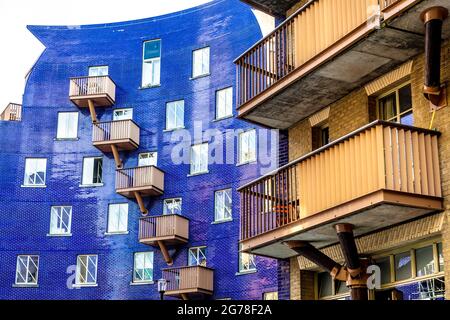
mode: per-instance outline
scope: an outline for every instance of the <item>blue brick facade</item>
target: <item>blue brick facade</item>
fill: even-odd
[[[209,165],[209,174],[189,177],[189,164],[174,165],[170,157],[173,145],[170,132],[164,132],[166,102],[185,99],[185,128],[193,133],[194,121],[200,121],[204,129],[215,128],[220,130],[242,128],[256,128],[251,124],[232,118],[215,122],[215,91],[235,84],[235,68],[232,61],[261,37],[261,32],[251,9],[237,0],[217,0],[199,7],[163,16],[134,21],[101,25],[61,27],[29,27],[30,31],[47,47],[27,79],[23,103],[23,120],[19,122],[1,122],[0,129],[2,142],[0,154],[0,266],[0,299],[155,299],[159,297],[156,284],[132,286],[133,252],[154,251],[154,279],[161,278],[161,269],[167,267],[159,249],[138,243],[138,220],[140,213],[136,203],[115,193],[115,165],[112,154],[103,154],[91,144],[92,126],[88,111],[78,109],[68,100],[69,78],[87,75],[88,66],[109,65],[109,74],[117,85],[115,108],[133,107],[133,120],[141,127],[140,146],[136,151],[121,154],[125,168],[137,166],[138,152],[158,151],[158,167],[165,171],[165,192],[161,197],[145,199],[150,215],[162,215],[162,203],[165,198],[179,197],[183,199],[182,213],[190,219],[190,242],[182,247],[174,262],[174,266],[187,266],[187,248],[206,244],[208,266],[215,269],[214,292],[213,298],[262,299],[263,292],[277,291],[277,261],[256,256],[257,272],[238,276],[239,202],[237,187],[260,176],[259,164],[238,165],[234,164]],[[69,276],[66,272],[68,267],[75,264],[78,254],[98,254],[98,286],[90,288],[68,289],[66,283]],[[161,39],[161,87],[140,89],[143,40]],[[17,254],[36,254],[40,256],[38,288],[20,288],[14,287]],[[46,188],[22,188],[25,157],[47,157]],[[73,207],[71,237],[49,237],[50,209],[52,205],[69,205]],[[108,204],[129,202],[128,234],[111,236],[106,234]],[[103,187],[81,188],[82,158],[88,156],[103,156]],[[59,111],[80,111],[77,141],[56,141],[57,115]],[[214,225],[214,191],[229,187],[233,189],[233,221]],[[192,50],[210,45],[211,55],[211,76],[191,80]],[[112,108],[96,109],[100,121],[112,121]]]

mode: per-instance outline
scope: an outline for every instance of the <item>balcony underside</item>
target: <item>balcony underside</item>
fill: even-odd
[[[116,193],[128,198],[135,198],[134,192],[139,192],[141,196],[145,197],[146,196],[158,196],[163,194],[163,191],[158,188],[154,186],[145,186],[143,187],[137,187],[121,189],[116,189]]]
[[[238,108],[238,117],[273,128],[286,129],[303,119],[346,96],[352,91],[373,80],[414,57],[424,51],[424,28],[419,16],[424,9],[436,5],[444,6],[450,10],[450,2],[446,0],[427,0],[419,3],[400,16],[389,19],[381,29],[374,30],[368,26],[362,26],[312,59],[296,69],[267,89],[245,103]],[[447,20],[443,26],[443,39],[450,39],[450,24]]]
[[[252,238],[242,241],[242,250],[259,255],[281,259],[297,256],[298,254],[284,245],[282,241],[293,240],[307,241],[319,249],[333,244],[337,242],[337,237],[333,225],[337,223],[349,223],[355,225],[354,234],[358,236],[410,220],[442,209],[442,199],[437,197],[423,196],[401,192],[386,190],[380,190],[321,212]]]
[[[111,98],[110,95],[105,93],[105,94],[88,95],[82,96],[70,96],[70,100],[77,106],[81,108],[86,108],[89,106],[88,103],[89,100],[93,101],[95,107],[111,107],[115,103],[114,99]]]
[[[115,145],[119,151],[128,151],[137,149],[139,145],[134,141],[131,139],[122,139],[118,140],[114,140],[102,141],[93,142],[93,146],[94,146],[101,151],[105,153],[111,153],[112,151],[112,145]]]
[[[279,1],[267,0],[242,0],[242,2],[244,2],[250,5],[255,8],[272,15],[283,16],[285,15],[287,10],[289,9],[294,5],[300,1],[298,0],[283,0]]]
[[[181,296],[185,295],[191,300],[203,299],[204,297],[208,295],[212,295],[213,293],[214,292],[198,288],[194,288],[190,289],[186,289],[170,291],[166,291],[165,296],[168,296],[177,298],[182,299],[183,297]]]
[[[170,246],[174,246],[187,243],[188,239],[175,235],[170,235],[168,236],[164,236],[147,238],[139,239],[139,242],[146,245],[154,246],[158,246],[157,240],[158,241],[163,241],[165,245]]]

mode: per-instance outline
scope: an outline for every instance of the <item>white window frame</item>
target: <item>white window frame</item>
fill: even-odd
[[[210,48],[211,47],[208,46],[201,48],[192,51],[192,79],[205,76],[210,75]],[[200,67],[197,66],[197,63],[200,63]]]
[[[112,203],[108,205],[108,213],[107,230],[107,234],[121,234],[128,233],[128,223],[129,207],[128,203]],[[120,229],[121,221],[125,222],[122,229]],[[112,229],[113,225],[116,228]]]
[[[226,188],[228,189],[224,189],[215,191],[214,198],[215,208],[214,221],[217,222],[231,221],[232,219],[232,189],[230,188]],[[226,200],[225,202],[225,197],[229,197],[229,200],[230,206],[228,211],[226,205],[225,207]],[[229,193],[228,195],[226,194]]]
[[[241,252],[241,245],[239,245],[239,273],[247,273],[256,272],[257,268],[255,260],[255,256],[252,254]]]
[[[216,120],[219,120],[231,117],[233,116],[233,87],[228,87],[220,90],[216,91]]]
[[[200,246],[196,247],[193,247],[189,248],[188,253],[188,265],[191,266],[206,266],[207,264],[207,247],[205,246]],[[191,256],[194,260],[195,264],[191,263]],[[200,263],[200,261],[204,261],[204,263]]]
[[[196,175],[201,174],[208,173],[209,151],[209,147],[208,143],[202,143],[200,144],[192,145],[190,151],[190,175]]]
[[[71,236],[72,210],[72,206],[51,206],[50,228],[49,235],[52,236]],[[68,223],[69,224],[65,225],[63,217],[64,214],[68,216]],[[52,229],[54,225],[56,225],[56,229]],[[67,231],[64,231],[64,226],[66,227]],[[56,218],[56,222],[54,222],[55,220]]]
[[[162,51],[161,47],[162,43],[161,44],[161,39],[151,39],[153,40],[144,41],[143,44],[142,51],[143,49],[142,58],[142,77],[141,84],[142,88],[152,87],[155,86],[159,86],[161,81],[160,82],[161,74],[161,51]],[[145,44],[154,41],[159,41],[160,43],[160,50],[159,57],[157,57],[145,59]],[[145,80],[147,80],[145,76],[145,65],[147,64],[151,64],[151,75],[148,83],[144,83]],[[155,73],[155,69],[156,71],[155,64],[158,69]]]
[[[179,205],[179,209],[180,213],[177,214],[181,215],[182,213],[182,198],[179,197],[177,198],[164,199],[163,204],[163,215],[168,215],[175,214],[174,212],[175,204],[178,203]],[[171,207],[172,205],[172,209]]]
[[[119,109],[114,109],[113,112],[113,121],[128,120],[132,120],[133,118],[133,109],[131,108],[121,108]],[[121,113],[123,114],[120,114]]]
[[[107,65],[101,65],[97,66],[92,66],[88,68],[88,73],[89,77],[93,77],[108,76],[109,74],[109,66]]]
[[[58,112],[57,130],[56,139],[59,140],[72,140],[78,138],[78,128],[79,112]]]
[[[174,101],[168,102],[166,104],[166,126],[165,131],[170,131],[178,129],[184,128],[185,126],[184,122],[185,102],[184,100],[176,100],[178,101]],[[170,119],[170,115],[174,115],[174,119]],[[173,111],[172,112],[169,110],[173,109]]]
[[[39,256],[37,255],[18,255],[16,261],[16,268],[15,285],[20,286],[37,286],[38,282],[39,268]],[[23,276],[19,271],[20,271],[20,263],[22,263],[25,268],[25,273],[26,271],[25,279]],[[30,262],[35,265],[36,271],[35,275],[31,274],[30,269]],[[21,259],[25,258],[26,256],[26,265]],[[37,258],[37,263],[33,262],[33,258]],[[31,276],[33,280],[29,281],[27,277]],[[19,276],[25,281],[18,281],[20,280]]]
[[[95,156],[91,157],[85,157],[83,158],[82,167],[82,178],[81,185],[84,186],[99,186],[103,185],[103,157]],[[95,170],[94,169],[95,159],[100,159],[102,160],[100,165],[102,170],[100,177],[96,177],[100,179],[100,182],[94,182],[94,174]],[[87,181],[85,181],[85,175],[90,165],[86,169],[85,166],[85,161],[89,159],[92,159],[92,165],[91,182],[87,183]]]
[[[154,282],[153,278],[154,266],[154,254],[153,250],[148,252],[138,252],[134,253],[133,264],[133,283],[152,283]],[[140,255],[144,255],[144,264],[142,274],[142,278],[146,269],[149,269],[150,267],[146,268],[147,264],[147,263],[151,264],[151,279],[146,280],[141,279],[137,279],[136,275],[137,271],[137,256],[139,256]],[[147,255],[150,255],[150,258],[147,257]]]
[[[24,178],[23,186],[32,187],[46,187],[46,176],[47,162],[47,158],[34,158],[30,157],[25,159]],[[44,167],[43,177],[39,176],[38,173],[41,173],[41,171]],[[30,184],[30,178],[32,181]],[[32,178],[33,176],[34,174],[34,178]]]
[[[158,152],[156,151],[150,151],[152,152],[147,152],[139,153],[138,158],[138,167],[149,166],[157,166]],[[148,159],[153,159],[154,164],[147,164],[144,162]]]
[[[82,255],[78,255],[77,257],[76,272],[75,284],[78,286],[96,286],[97,284],[98,259],[98,255],[90,254],[84,254]],[[86,273],[82,277],[85,278],[85,282],[80,282],[81,270],[81,264],[85,264],[81,261],[82,257],[86,257],[87,265],[85,265],[86,269]],[[90,263],[94,263],[95,268],[95,272],[94,274],[90,272],[89,273],[89,269]],[[88,273],[94,278],[94,282],[87,282],[88,276],[87,278]],[[95,262],[94,262],[93,258],[95,257]]]
[[[238,154],[239,158],[238,160],[238,164],[245,164],[257,161],[257,155],[256,130],[252,129],[240,133],[238,140],[238,148],[239,152]],[[251,140],[253,135],[253,141]]]

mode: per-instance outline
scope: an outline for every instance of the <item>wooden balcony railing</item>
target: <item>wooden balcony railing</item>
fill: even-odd
[[[154,166],[143,166],[133,168],[121,169],[116,171],[116,192],[125,196],[133,198],[134,196],[134,192],[139,192],[144,195],[159,195],[163,193],[164,189],[164,172]]]
[[[189,236],[189,220],[182,216],[174,214],[169,215],[155,216],[148,216],[140,218],[139,223],[139,241],[146,244],[155,245],[157,241],[164,241],[168,244],[187,243]]]
[[[273,31],[236,59],[238,88],[237,93],[237,107],[241,106],[270,87],[307,62],[339,42],[358,28],[365,25],[378,12],[379,6],[378,0],[342,0],[336,1],[318,0],[309,2],[286,20]]]
[[[96,106],[110,106],[114,104],[115,100],[115,96],[116,86],[112,79],[108,76],[90,76],[86,77],[70,78],[70,85],[69,96],[71,101],[80,107],[88,107],[88,100],[92,100]]]
[[[10,103],[6,108],[0,115],[0,120],[9,121],[21,121],[22,107],[22,105],[13,103]]]
[[[214,270],[203,266],[186,266],[184,267],[179,267],[175,268],[163,269],[163,278],[168,280],[166,295],[171,296],[177,296],[185,294],[195,293],[212,294],[214,287]]]
[[[285,226],[333,208],[346,204],[345,210],[352,212],[350,202],[380,190],[395,191],[394,200],[409,194],[415,199],[441,197],[441,185],[438,152],[438,132],[382,121],[376,121],[313,152],[239,189],[241,193],[241,240],[245,240]],[[325,223],[329,220],[320,222]]]
[[[131,150],[135,149],[139,146],[140,138],[140,128],[133,120],[117,120],[119,121],[102,122],[93,124],[93,133],[92,140],[94,145],[106,152],[111,152],[109,147],[107,146],[113,144],[118,146],[119,150]]]

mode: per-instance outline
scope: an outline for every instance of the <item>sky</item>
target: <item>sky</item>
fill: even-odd
[[[44,49],[43,45],[26,29],[26,25],[75,25],[114,22],[145,18],[178,11],[210,2],[211,0],[86,0],[0,0],[0,37],[2,45],[0,52],[0,113],[10,102],[21,103],[25,82],[25,76]]]

